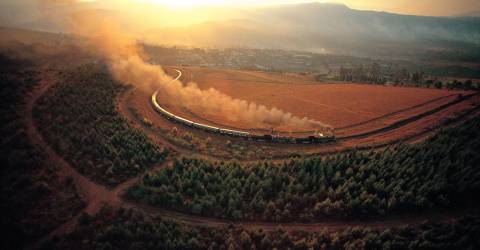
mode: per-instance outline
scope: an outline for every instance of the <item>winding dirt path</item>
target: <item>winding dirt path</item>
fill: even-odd
[[[413,215],[389,216],[380,219],[366,220],[351,220],[327,219],[312,223],[302,223],[298,222],[286,223],[245,221],[237,222],[221,219],[197,216],[150,206],[123,199],[124,192],[141,178],[143,174],[124,182],[112,189],[107,188],[94,182],[82,175],[52,149],[45,141],[36,126],[33,116],[33,109],[37,101],[55,82],[52,77],[45,77],[26,99],[26,121],[27,133],[32,143],[44,151],[49,159],[60,167],[59,174],[60,178],[72,177],[79,194],[88,206],[79,214],[53,231],[46,237],[37,242],[32,248],[40,247],[42,242],[55,236],[69,233],[73,231],[81,214],[85,212],[89,214],[95,214],[106,204],[114,208],[129,208],[141,210],[152,215],[159,215],[165,218],[173,220],[183,224],[216,227],[224,227],[232,224],[240,226],[250,230],[261,229],[268,231],[276,230],[280,227],[287,231],[301,231],[314,232],[326,230],[336,230],[355,226],[377,228],[392,228],[419,224],[426,220],[430,220],[438,222],[451,222],[457,217],[470,212],[478,212],[478,206],[474,205],[455,210],[442,210],[426,213],[418,213]],[[163,164],[152,168],[145,173],[155,171],[161,168],[168,167],[172,164],[171,159]]]
[[[135,115],[129,108],[128,102],[128,98],[135,89],[130,89],[125,92],[120,94],[117,98],[117,109],[123,117],[124,116],[128,120],[130,125],[140,130],[144,133],[153,141],[158,144],[162,145],[166,147],[171,151],[172,155],[180,155],[187,156],[191,158],[195,158],[213,161],[224,161],[233,160],[230,158],[220,158],[205,154],[194,151],[184,147],[179,146],[171,142],[163,136],[160,136],[158,131],[154,129],[143,124]]]

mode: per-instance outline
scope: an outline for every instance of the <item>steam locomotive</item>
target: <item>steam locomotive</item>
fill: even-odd
[[[227,136],[238,137],[243,138],[249,140],[270,142],[287,143],[298,143],[303,144],[322,143],[335,142],[335,136],[331,132],[327,135],[320,133],[316,133],[307,137],[301,137],[299,138],[295,137],[281,136],[272,134],[258,135],[243,131],[234,130],[216,127],[191,121],[182,117],[174,115],[163,108],[157,103],[158,90],[152,96],[152,104],[154,109],[159,113],[164,116],[168,119],[181,124],[187,126],[195,128],[211,133],[219,134]]]

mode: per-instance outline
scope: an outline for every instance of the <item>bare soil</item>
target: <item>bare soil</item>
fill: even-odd
[[[364,121],[339,128],[335,132],[338,139],[336,143],[307,145],[270,143],[250,141],[208,133],[181,125],[168,120],[163,117],[154,110],[150,102],[150,93],[134,90],[119,98],[120,112],[127,117],[131,124],[141,127],[141,121],[132,116],[130,110],[135,110],[139,117],[143,117],[150,121],[156,126],[166,131],[170,131],[174,128],[181,132],[188,132],[193,134],[201,140],[210,140],[220,148],[224,148],[227,141],[245,143],[254,150],[258,150],[258,146],[262,148],[264,157],[246,157],[250,160],[263,159],[279,159],[292,156],[292,153],[304,155],[325,155],[353,149],[372,149],[382,147],[403,140],[408,140],[419,142],[429,137],[425,136],[455,120],[462,120],[463,115],[471,111],[480,105],[480,95],[469,92],[409,88],[372,86],[375,89],[388,90],[395,92],[397,88],[401,91],[409,91],[412,95],[416,90],[426,93],[434,93],[435,98]],[[151,139],[161,144],[172,144],[160,133],[156,133],[143,126],[143,130],[148,134]],[[182,151],[188,155],[193,155],[208,158],[212,156],[193,149],[185,151],[176,144],[176,150]],[[185,74],[182,70],[184,81],[192,80],[190,68]],[[369,85],[354,85],[350,84],[345,86],[363,89]],[[222,158],[234,158],[240,160],[244,160],[234,156],[228,155]],[[327,87],[335,88],[341,85],[328,84]],[[470,98],[459,98],[459,94],[466,96]],[[289,85],[283,83],[279,85]]]
[[[32,114],[33,107],[38,99],[54,84],[50,81],[46,81],[33,90],[32,94],[27,97],[26,120],[28,135],[32,141],[42,149],[51,161],[60,166],[59,174],[60,178],[71,177],[81,197],[87,205],[83,212],[91,214],[98,212],[103,205],[109,205],[114,208],[129,208],[138,209],[152,215],[159,215],[185,224],[215,227],[224,227],[231,224],[238,225],[250,230],[262,229],[266,231],[273,231],[281,227],[287,231],[301,231],[314,232],[328,230],[335,230],[358,226],[376,228],[393,228],[419,224],[426,220],[431,220],[439,222],[451,222],[457,217],[469,212],[478,212],[478,207],[475,203],[459,210],[441,210],[429,213],[421,213],[413,215],[391,216],[382,219],[366,220],[348,220],[327,219],[313,223],[290,223],[248,222],[223,220],[214,218],[197,216],[157,208],[125,200],[123,196],[125,190],[140,179],[142,175],[133,178],[112,189],[107,188],[94,182],[80,174],[45,142],[34,122]],[[436,113],[427,119],[413,122],[394,130],[390,130],[386,133],[377,135],[364,141],[367,142],[385,137],[391,140],[397,136],[403,137],[406,131],[412,130],[417,131],[420,125],[425,129],[430,125],[432,120],[434,124],[438,124],[438,115],[444,119],[455,115],[457,110],[471,110],[472,101],[479,102],[479,98],[474,98],[467,102],[461,102],[449,108]],[[121,103],[130,103],[123,101],[125,97],[137,97],[137,105],[142,104],[142,110],[150,113],[153,119],[162,119],[149,106],[148,98],[144,99],[148,94],[137,91],[132,91],[120,99],[119,106],[123,106],[121,111],[125,112],[125,106]],[[32,247],[40,246],[42,242],[54,236],[71,232],[75,226],[80,215],[80,213],[55,230],[48,236]],[[171,160],[163,165],[154,167],[149,171],[154,171],[159,168],[171,166]],[[330,145],[333,150],[345,144],[341,143],[337,145]],[[475,115],[479,112],[469,112],[468,117]],[[131,117],[127,117],[132,122],[136,121]],[[358,139],[354,142],[358,143],[363,139]],[[313,151],[314,148],[304,147]],[[293,149],[287,145],[286,149]]]
[[[283,110],[299,117],[307,117],[330,125],[335,128],[349,127],[351,129],[343,132],[357,133],[366,127],[352,127],[352,125],[363,123],[385,116],[377,125],[391,124],[390,118],[394,120],[403,117],[411,116],[413,112],[398,112],[403,110],[420,112],[452,100],[459,94],[468,94],[464,91],[456,91],[406,87],[381,86],[369,84],[335,83],[319,83],[311,81],[307,76],[296,74],[277,74],[261,72],[202,68],[198,67],[182,67],[182,71],[185,75],[182,80],[186,82],[193,80],[202,89],[213,88],[232,97]],[[239,121],[233,121],[220,115],[207,114],[194,107],[185,108],[174,100],[160,94],[157,101],[168,110],[185,118],[217,126],[221,125],[227,127],[247,130],[252,129],[251,124]],[[293,131],[303,130],[302,128],[280,127],[276,130]],[[271,127],[259,127],[268,131]],[[389,114],[397,115],[389,117]]]

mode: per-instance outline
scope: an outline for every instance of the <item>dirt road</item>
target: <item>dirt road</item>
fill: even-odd
[[[61,178],[72,177],[75,185],[81,197],[87,205],[83,212],[90,214],[96,214],[102,206],[106,204],[114,208],[129,208],[141,210],[148,214],[159,215],[167,219],[171,219],[189,225],[204,225],[212,227],[223,227],[233,224],[252,230],[261,228],[267,231],[277,230],[280,227],[287,231],[295,231],[299,230],[304,231],[313,232],[325,230],[334,230],[356,226],[378,228],[388,228],[419,224],[426,220],[432,220],[438,222],[448,222],[453,220],[459,216],[469,212],[478,211],[477,205],[460,209],[454,211],[450,210],[399,216],[389,216],[384,218],[371,220],[349,220],[327,219],[312,223],[284,223],[245,221],[236,222],[214,218],[189,215],[184,213],[162,209],[130,201],[123,199],[123,195],[126,190],[140,179],[143,175],[131,179],[123,183],[112,189],[107,188],[94,182],[81,174],[53,150],[45,141],[36,126],[33,116],[33,109],[37,101],[49,88],[55,84],[53,79],[46,78],[42,80],[40,84],[32,90],[31,94],[27,96],[26,105],[26,125],[28,135],[33,144],[45,152],[49,160],[60,166],[59,175]],[[47,237],[41,240],[41,242],[56,235],[61,235],[71,232],[75,227],[80,214],[56,229]],[[159,166],[152,167],[149,171],[154,171],[167,166],[171,165],[171,160]],[[36,244],[37,247],[42,244]]]

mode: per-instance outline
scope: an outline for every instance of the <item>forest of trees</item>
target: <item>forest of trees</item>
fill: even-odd
[[[100,250],[121,249],[137,250],[162,249],[219,249],[224,250],[243,249],[247,250],[293,249],[297,250],[318,249],[420,249],[479,249],[480,243],[478,236],[480,232],[480,217],[464,217],[452,223],[430,223],[426,222],[418,226],[403,227],[396,229],[349,228],[333,232],[325,231],[316,233],[298,232],[288,232],[279,227],[275,232],[266,232],[261,230],[247,231],[240,227],[231,226],[220,228],[210,228],[206,226],[188,226],[160,218],[152,218],[139,212],[128,210],[121,210],[114,212],[105,208],[101,213],[93,217],[84,214],[76,231],[62,239],[55,238],[44,245],[43,249],[96,249]]]
[[[188,212],[194,214],[241,220],[289,221],[293,220],[310,221],[325,217],[352,218],[379,216],[424,210],[433,208],[461,206],[465,202],[471,200],[480,189],[480,178],[478,149],[480,145],[480,118],[476,118],[457,128],[451,128],[418,145],[400,144],[382,151],[365,153],[356,152],[341,154],[323,159],[318,157],[293,159],[282,164],[262,163],[242,165],[235,162],[213,162],[195,159],[182,159],[176,161],[173,168],[163,169],[153,174],[146,175],[141,182],[129,189],[128,197],[160,207]]]
[[[150,141],[146,135],[131,127],[125,119],[117,111],[115,105],[115,96],[126,88],[113,80],[106,69],[97,65],[85,65],[74,70],[63,72],[60,81],[40,99],[34,113],[38,126],[50,145],[83,174],[99,182],[112,186],[140,173],[146,168],[162,162],[168,154],[168,150],[162,150],[155,144]]]
[[[0,173],[0,225],[3,230],[0,245],[0,249],[22,249],[28,244],[38,239],[57,227],[76,214],[83,208],[84,204],[76,192],[74,185],[70,182],[64,182],[59,179],[55,171],[56,166],[47,161],[45,155],[31,143],[26,133],[24,105],[24,101],[28,94],[38,81],[38,72],[32,69],[32,65],[26,61],[14,60],[0,53],[0,132],[1,136],[0,143],[0,160],[1,164]]]
[[[242,164],[234,162],[213,162],[195,159],[176,159],[174,166],[146,176],[126,193],[128,197],[161,207],[196,214],[241,220],[291,221],[295,220],[314,221],[325,217],[356,218],[413,212],[442,207],[456,208],[476,202],[476,194],[480,189],[479,153],[480,141],[480,118],[476,118],[459,127],[445,130],[423,143],[416,145],[401,144],[383,151],[363,153],[355,152],[322,158],[316,157],[291,159],[280,164],[265,162]],[[204,226],[188,226],[154,216],[123,209],[115,211],[106,208],[95,216],[81,215],[72,235],[52,238],[41,249],[312,249],[480,249],[480,217],[465,217],[450,223],[425,223],[417,227],[377,230],[366,228],[355,228],[317,233],[287,232],[279,228],[276,232],[249,231],[233,226],[215,229]],[[90,65],[65,74],[61,83],[50,90],[35,111],[36,121],[49,143],[85,175],[109,185],[113,185],[165,159],[168,151],[162,151],[141,133],[131,127],[115,110],[115,97],[124,87],[113,81],[104,69]],[[27,62],[14,61],[0,55],[0,120],[1,192],[0,196],[1,226],[6,229],[1,241],[2,249],[19,249],[41,238],[76,215],[85,206],[70,179],[61,180],[56,174],[57,167],[46,159],[45,155],[30,142],[26,132],[24,102],[28,93],[39,81],[38,72],[30,70]]]
[[[470,80],[466,80],[462,82],[457,80],[453,80],[448,82],[443,82],[435,78],[431,79],[426,77],[424,72],[420,71],[410,72],[403,68],[398,69],[389,67],[390,68],[383,69],[377,62],[370,65],[364,65],[360,64],[353,67],[340,67],[337,80],[351,82],[358,82],[378,84],[394,83],[395,85],[406,86],[411,86],[442,89],[441,88],[449,89],[468,90],[480,90],[480,85]]]

